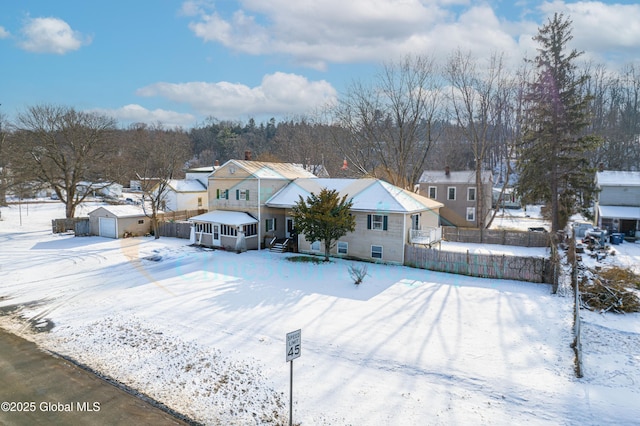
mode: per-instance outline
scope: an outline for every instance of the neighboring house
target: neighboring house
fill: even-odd
[[[462,227],[478,227],[480,222],[478,215],[480,202],[484,206],[485,220],[490,216],[492,203],[492,173],[484,170],[481,174],[483,199],[479,200],[479,191],[476,185],[476,171],[452,171],[447,167],[442,171],[424,171],[419,181],[418,188],[418,193],[426,197],[439,202],[445,206],[440,209],[441,224]]]
[[[496,209],[504,208],[513,209],[518,209],[522,207],[520,197],[516,194],[515,188],[511,187],[504,188],[497,187],[492,188],[492,207]]]
[[[355,231],[342,237],[330,252],[336,256],[404,264],[404,248],[407,243],[431,244],[441,235],[439,225],[439,210],[442,204],[378,179],[369,178],[357,179],[324,179],[320,178],[308,179],[300,178],[290,183],[267,201],[265,205],[279,211],[279,214],[273,216],[273,228],[270,232],[276,237],[292,237],[296,239],[299,252],[321,254],[325,252],[321,241],[307,242],[302,235],[291,234],[295,225],[289,215],[292,207],[302,198],[306,199],[311,193],[318,194],[324,188],[337,191],[340,197],[347,196],[353,203],[351,210],[356,220]]]
[[[201,180],[195,179],[170,179],[167,183],[161,204],[161,209],[165,211],[174,211],[191,210],[206,209],[208,205],[208,198],[207,187]],[[157,191],[157,186],[153,191]]]
[[[143,210],[140,206],[124,205],[110,205],[100,207],[94,210],[89,213],[90,234],[110,238],[122,238],[126,236],[138,236],[150,234],[151,229],[151,221],[145,214]]]
[[[113,182],[111,183],[92,182],[82,181],[77,184],[76,189],[80,194],[84,194],[88,192],[93,193],[90,195],[97,195],[116,199],[121,197],[123,192],[123,187],[121,184]]]
[[[596,186],[598,190],[598,194],[595,211],[597,226],[612,232],[619,232],[633,238],[640,238],[640,172],[624,171],[601,171],[596,173]]]
[[[189,180],[194,179],[199,180],[206,188],[208,185],[208,177],[219,165],[215,166],[210,166],[194,168],[187,169],[185,172],[185,179]]]
[[[279,209],[275,209],[265,206],[265,201],[285,186],[297,178],[316,178],[313,174],[298,166],[288,163],[276,163],[245,160],[230,160],[217,168],[209,175],[208,186],[208,204],[209,214],[196,216],[189,219],[193,223],[197,241],[201,239],[203,245],[235,249],[239,227],[244,235],[247,249],[260,249],[263,245],[264,237],[274,230],[275,218],[281,213]],[[241,215],[221,215],[219,211],[242,213]],[[199,236],[200,231],[206,235]],[[211,239],[211,243],[204,244]],[[253,219],[248,221],[247,216]]]

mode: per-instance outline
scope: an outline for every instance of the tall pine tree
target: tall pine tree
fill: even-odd
[[[528,84],[523,122],[523,138],[516,167],[519,173],[518,190],[524,202],[528,203],[541,201],[547,203],[550,209],[552,228],[554,232],[564,228],[570,216],[589,207],[595,194],[594,179],[595,167],[590,164],[586,154],[598,146],[599,138],[583,133],[589,123],[587,108],[590,96],[582,91],[589,76],[578,73],[576,60],[583,52],[568,49],[568,44],[571,39],[571,21],[557,12],[538,32],[534,39],[539,44],[538,53],[534,60],[536,69],[534,80]]]

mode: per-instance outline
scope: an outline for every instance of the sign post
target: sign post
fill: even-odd
[[[286,362],[290,362],[290,399],[289,426],[292,426],[293,408],[293,403],[292,405],[293,397],[293,360],[301,356],[301,329],[297,330],[286,334]]]

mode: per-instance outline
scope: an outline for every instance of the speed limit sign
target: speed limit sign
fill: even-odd
[[[300,357],[301,353],[301,329],[286,334],[286,360],[287,362],[291,361],[296,358]]]

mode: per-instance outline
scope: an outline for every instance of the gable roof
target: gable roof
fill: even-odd
[[[257,178],[264,179],[281,179],[283,178],[292,180],[298,178],[315,178],[316,176],[298,165],[290,163],[279,163],[244,160],[229,160],[222,166],[214,171],[211,175],[215,177],[218,170],[234,165],[239,168],[241,168],[250,174]]]
[[[604,171],[596,173],[596,182],[598,186],[640,186],[640,172],[634,171]]]
[[[203,192],[207,190],[206,186],[200,181],[196,179],[170,179],[168,182],[168,186],[172,188],[176,192]]]
[[[430,170],[423,172],[419,180],[419,183],[440,183],[463,184],[475,184],[475,180],[476,178],[474,170],[460,171],[452,171],[447,175],[444,170]],[[482,181],[486,183],[491,182],[492,176],[490,171],[482,171],[481,174]]]
[[[105,210],[113,215],[118,218],[137,217],[141,216],[145,216],[145,213],[141,206],[133,205],[107,205],[96,208],[89,213],[89,217],[100,210]]]
[[[311,179],[299,178],[287,185],[271,197],[265,204],[270,207],[289,208],[294,206],[299,200],[300,195],[305,199],[312,193],[317,194],[324,188],[337,191],[340,197],[346,196],[353,201],[352,211],[377,211],[395,213],[408,213],[441,208],[443,204],[395,186],[381,180],[372,178],[348,179],[315,178]]]

